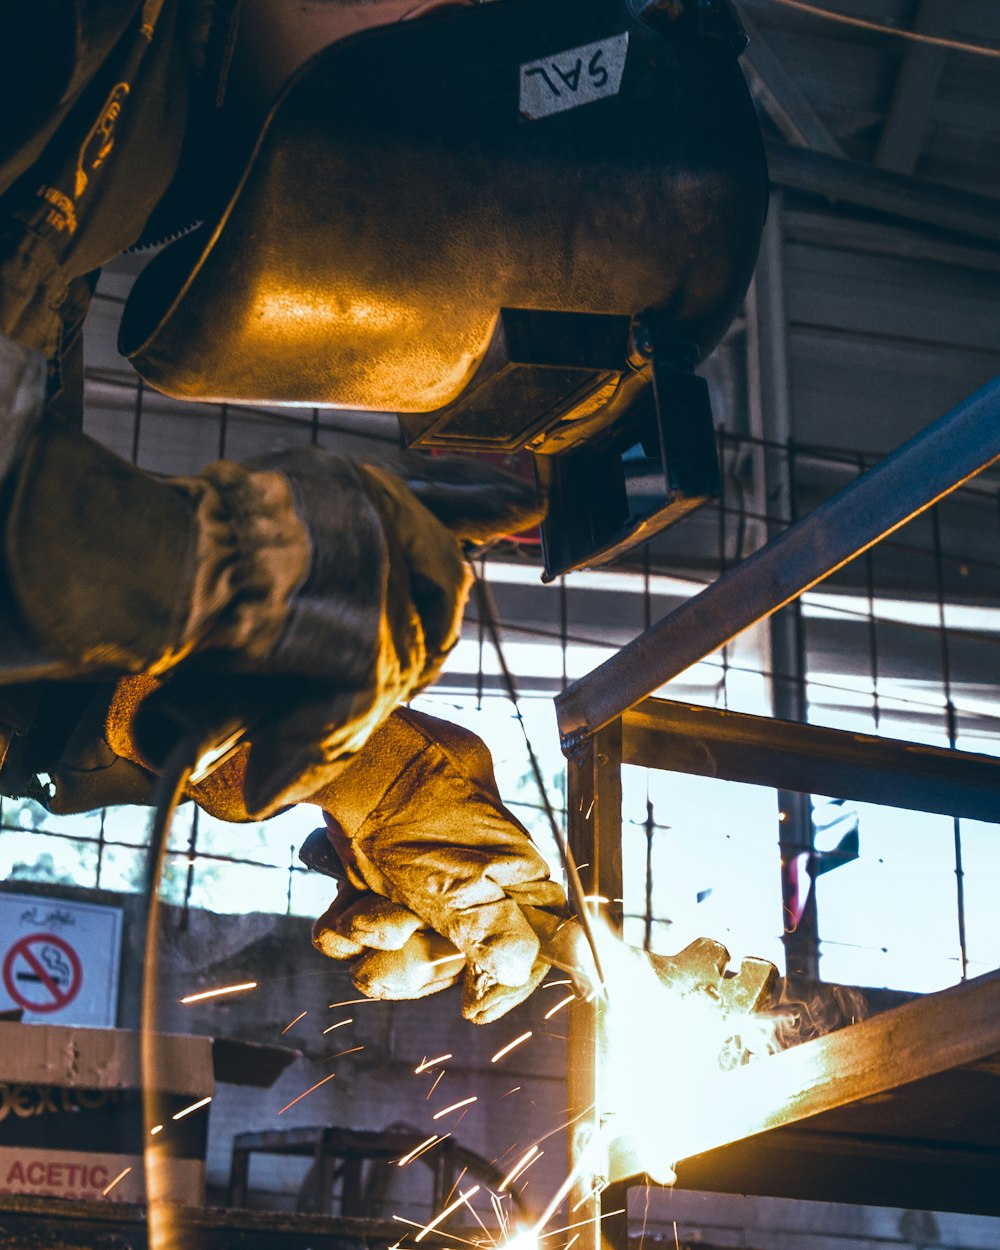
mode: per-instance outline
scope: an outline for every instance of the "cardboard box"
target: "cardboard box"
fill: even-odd
[[[0,1192],[133,1202],[146,1199],[142,1152],[144,1140],[138,1032],[0,1022]],[[164,1198],[187,1205],[203,1205],[208,1103],[175,1119],[182,1111],[215,1094],[211,1038],[161,1035],[156,1039],[163,1127],[156,1135],[157,1156],[164,1161],[159,1176]]]

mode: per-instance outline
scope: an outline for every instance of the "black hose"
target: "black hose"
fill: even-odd
[[[182,1241],[175,1217],[175,1206],[165,1197],[166,1165],[166,1143],[152,1135],[153,1126],[164,1122],[161,1112],[164,1087],[157,1043],[157,992],[159,981],[160,886],[170,828],[192,772],[211,735],[188,733],[171,749],[162,767],[154,793],[154,811],[143,881],[144,910],[143,961],[140,981],[141,993],[139,1070],[142,1096],[143,1157],[147,1202],[148,1250],[181,1250]]]

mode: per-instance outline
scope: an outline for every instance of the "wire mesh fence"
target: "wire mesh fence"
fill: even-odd
[[[1000,485],[983,474],[804,596],[794,608],[795,663],[776,662],[768,625],[760,625],[670,683],[666,696],[763,715],[793,705],[810,723],[1000,755]],[[615,565],[539,585],[537,542],[508,543],[483,558],[479,566],[498,603],[507,658],[526,706],[553,803],[562,808],[564,784],[550,697],[874,463],[864,452],[767,442],[719,429],[725,486],[719,499]],[[782,913],[780,859],[789,855],[779,796],[728,791],[726,799],[693,798],[678,784],[640,778],[626,792],[626,916],[631,939],[676,946],[689,921],[778,952],[789,918]],[[984,922],[984,883],[998,864],[991,833],[958,822],[892,833],[880,818],[816,796],[803,855],[835,854],[848,827],[861,830],[861,849],[848,868],[816,878],[820,943],[826,971],[898,982],[886,944],[863,918],[883,912],[887,928],[903,933],[884,901],[900,891],[914,914],[942,917],[951,927],[948,943],[933,929],[948,971],[1000,962]],[[88,431],[127,458],[156,473],[191,473],[216,456],[240,458],[302,444],[361,452],[399,445],[392,417],[370,414],[361,419],[331,410],[181,404],[150,391],[137,379],[100,360],[88,370],[86,417]],[[314,913],[326,907],[330,888],[297,863],[296,848],[319,820],[307,806],[263,825],[226,826],[189,807],[172,834],[164,887],[181,907]],[[0,803],[0,873],[119,891],[137,888],[149,819],[144,809],[120,808],[62,818],[27,800]],[[483,623],[470,608],[460,643],[435,690],[420,705],[475,728],[495,750],[504,796],[556,864],[541,802]],[[753,478],[760,453],[778,459],[793,488],[786,514],[777,515]],[[692,803],[701,815],[680,832]],[[888,872],[908,862],[913,872]]]

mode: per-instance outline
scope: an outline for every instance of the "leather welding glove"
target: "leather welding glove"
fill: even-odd
[[[238,722],[251,727],[241,795],[245,816],[262,817],[320,790],[395,707],[433,679],[457,638],[469,579],[459,543],[513,532],[537,519],[530,487],[507,474],[446,459],[413,458],[412,489],[394,472],[312,447],[284,452],[243,465],[220,460],[194,478],[155,479],[55,418],[43,417],[23,442],[6,484],[9,500],[3,533],[5,570],[19,621],[41,651],[60,656],[64,674],[102,677],[141,672],[163,683],[144,703],[148,734],[136,723],[140,761],[157,767],[175,736]]]
[[[346,878],[335,902],[314,926],[314,944],[334,959],[351,959],[353,980],[361,991],[375,998],[416,998],[463,980],[463,1016],[480,1024],[496,1019],[529,995],[549,970],[539,946],[556,932],[567,915],[566,897],[524,828],[502,804],[486,744],[469,731],[410,709],[400,709],[379,729],[339,777],[313,798],[324,809],[329,839]]]

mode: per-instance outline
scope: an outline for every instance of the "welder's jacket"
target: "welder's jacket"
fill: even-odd
[[[197,207],[166,195],[179,166],[186,131],[205,132],[218,102],[235,28],[236,0],[60,0],[10,6],[0,19],[0,89],[5,124],[0,129],[0,332],[19,344],[42,352],[48,363],[49,410],[78,425],[82,424],[82,327],[100,266],[146,237],[178,230]],[[0,765],[13,739],[21,750],[14,780],[11,759],[0,792],[18,789],[24,776],[53,766],[75,735],[82,763],[104,770],[113,762],[99,729],[109,690],[94,683],[0,685]],[[143,797],[148,777],[122,764],[109,802]],[[10,501],[0,494],[0,528]],[[75,809],[89,804],[90,794],[76,796]],[[8,593],[0,567],[0,593]]]
[[[41,351],[49,363],[48,413],[82,425],[81,326],[100,266],[132,245],[184,229],[227,195],[245,154],[240,137],[224,131],[220,108],[240,0],[42,0],[0,17],[0,90],[10,92],[0,144],[0,333],[17,345]],[[330,653],[376,654],[363,698],[344,698],[346,721],[357,715],[353,740],[361,738],[399,697],[432,679],[457,635],[467,576],[453,535],[405,497],[398,508],[372,472],[346,468],[341,489],[319,485],[323,529],[350,539],[340,544],[332,586],[302,591],[330,598],[326,627],[314,633],[312,645]],[[106,804],[146,801],[153,777],[108,746],[106,721],[116,682],[87,680],[87,671],[68,672],[73,679],[11,684],[18,610],[26,601],[14,595],[14,563],[0,554],[0,661],[0,697],[0,793],[50,799],[33,781],[39,773],[60,778],[53,811],[78,811]],[[95,473],[91,493],[125,500],[120,520],[109,514],[115,504],[98,499],[103,528],[127,527],[129,543],[122,543],[125,574],[150,561],[156,582],[156,521],[131,491],[124,469],[104,468],[90,444],[58,460],[60,479]],[[58,525],[75,525],[71,503],[60,511],[59,488],[46,461],[32,493],[50,501],[42,519],[52,545],[60,547]],[[100,579],[116,566],[99,549],[83,571],[79,602],[101,625]],[[0,445],[0,535],[16,533],[17,492],[4,475],[6,449]],[[37,620],[58,627],[58,610],[46,608],[46,577],[54,576],[43,560],[31,564]],[[391,562],[404,570],[379,597],[364,589]],[[165,584],[137,601],[171,611],[169,576],[158,577]],[[168,659],[144,665],[126,656],[117,673],[164,672]],[[174,514],[203,487],[177,482]],[[225,483],[242,469],[223,466],[208,472],[208,485]],[[297,526],[277,510],[265,524]],[[0,444],[11,427],[0,412]],[[390,656],[387,685],[379,654]]]
[[[21,344],[42,350],[57,374],[65,369],[98,267],[151,234],[184,228],[184,213],[199,211],[166,195],[182,158],[196,159],[198,146],[184,138],[210,133],[235,29],[236,0],[63,0],[14,6],[0,20],[0,89],[7,95],[0,141],[0,330]]]

